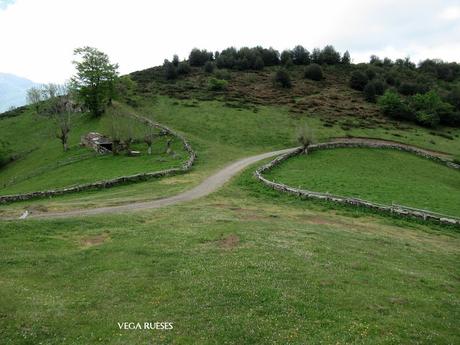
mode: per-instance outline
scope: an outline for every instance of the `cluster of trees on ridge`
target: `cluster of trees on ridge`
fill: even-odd
[[[299,44],[291,50],[278,51],[272,48],[255,47],[251,48],[245,47],[238,49],[231,47],[215,53],[195,48],[191,51],[187,60],[180,61],[176,54],[172,61],[166,60],[163,65],[166,80],[174,80],[180,76],[189,74],[193,68],[202,68],[204,72],[213,75],[209,80],[209,89],[215,91],[225,90],[229,79],[229,70],[245,71],[250,70],[261,70],[266,67],[279,66],[273,73],[273,84],[287,89],[292,86],[291,66],[304,66],[303,78],[319,81],[324,78],[323,65],[335,65],[344,66],[349,73],[349,87],[362,92],[367,101],[377,103],[385,114],[396,119],[411,121],[426,127],[435,127],[439,124],[450,126],[460,126],[460,65],[455,62],[450,63],[439,60],[426,59],[417,65],[408,58],[393,60],[386,57],[382,59],[375,55],[371,55],[369,63],[351,64],[350,54],[346,51],[342,56],[331,44],[322,49],[316,48],[311,52]]]

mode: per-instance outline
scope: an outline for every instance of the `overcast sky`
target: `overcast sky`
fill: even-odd
[[[160,64],[175,53],[184,59],[193,47],[205,48],[213,51],[232,46],[271,46],[281,51],[301,43],[309,50],[332,43],[339,51],[349,50],[354,62],[367,61],[371,54],[393,58],[409,56],[416,62],[425,58],[439,58],[449,61],[460,61],[460,1],[440,0],[338,0],[299,1],[243,0],[167,0],[0,0],[0,72],[12,73],[39,82],[63,82],[73,74],[73,48],[87,45],[96,47],[107,53],[113,62],[119,62],[121,74]]]

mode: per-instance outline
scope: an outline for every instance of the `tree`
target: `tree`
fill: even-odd
[[[212,60],[213,54],[212,52],[208,52],[207,50],[200,50],[196,48],[194,48],[190,53],[189,58],[189,62],[191,66],[195,66],[199,67],[204,65],[207,61]]]
[[[378,103],[380,107],[384,114],[391,117],[396,119],[400,119],[413,120],[414,118],[414,114],[408,106],[395,91],[389,89],[378,99]]]
[[[179,63],[179,59],[178,55],[174,55],[173,58],[172,62],[175,67],[178,67]]]
[[[312,80],[319,81],[323,79],[323,73],[320,65],[314,63],[306,67],[304,73],[304,77]]]
[[[351,61],[350,53],[349,53],[347,49],[343,55],[341,61],[341,63],[345,65],[349,65]]]
[[[49,100],[51,104],[50,110],[55,122],[56,126],[56,136],[61,142],[65,153],[68,149],[68,143],[69,135],[71,128],[71,122],[72,104],[68,95],[64,96],[57,96]]]
[[[275,74],[274,79],[274,83],[284,88],[290,88],[292,85],[291,78],[288,71],[286,69],[282,68],[280,68]]]
[[[26,94],[27,103],[34,106],[37,112],[39,111],[40,103],[42,101],[43,95],[42,90],[38,87],[32,87],[27,90],[27,96]]]
[[[177,68],[177,74],[180,75],[186,75],[190,73],[191,72],[191,68],[188,62],[184,61],[183,61],[181,62],[180,62]]]
[[[326,63],[331,65],[340,63],[341,59],[340,57],[340,53],[338,53],[332,45],[326,45],[321,52],[321,58],[322,62]]]
[[[281,59],[281,64],[285,65],[292,64],[292,52],[289,50],[284,50],[281,54],[280,61]]]
[[[212,73],[214,71],[215,65],[213,62],[209,61],[207,61],[204,66],[204,71],[207,73]]]
[[[359,91],[363,91],[364,88],[368,82],[368,78],[366,74],[360,71],[355,71],[351,74],[350,83],[350,87],[354,89]]]
[[[299,65],[305,65],[309,63],[310,62],[310,58],[308,50],[306,50],[303,46],[299,45],[292,50],[292,60],[294,64]]]
[[[100,116],[105,112],[106,105],[110,103],[114,94],[114,84],[118,74],[118,64],[111,64],[107,55],[95,48],[87,47],[74,49],[74,54],[81,57],[81,61],[73,61],[78,73],[71,79],[71,87],[75,90],[78,97],[94,116]]]
[[[298,128],[297,132],[296,137],[297,142],[302,146],[303,153],[307,154],[309,146],[314,143],[315,139],[312,130],[306,123],[304,124]]]
[[[168,80],[172,80],[177,78],[177,72],[176,68],[173,63],[166,59],[165,59],[163,64],[164,74],[166,79]]]

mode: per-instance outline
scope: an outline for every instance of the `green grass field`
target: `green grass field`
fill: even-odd
[[[133,149],[141,151],[141,156],[131,157],[124,155],[115,156],[111,155],[102,156],[97,154],[91,149],[79,146],[80,137],[91,131],[108,132],[108,119],[110,113],[99,119],[93,119],[86,115],[81,115],[75,118],[70,135],[70,148],[68,152],[63,152],[61,144],[53,135],[55,129],[52,120],[48,117],[31,111],[20,116],[0,120],[0,136],[9,143],[10,150],[20,157],[0,170],[0,194],[12,194],[64,187],[76,184],[86,183],[139,173],[156,171],[180,166],[187,158],[187,153],[183,150],[181,142],[175,140],[172,147],[176,154],[174,156],[165,154],[166,138],[158,138],[153,146],[152,155],[148,155],[146,145],[139,143],[133,145]],[[141,132],[142,126],[133,122]]]
[[[267,178],[292,186],[313,191],[324,192],[344,196],[356,197],[375,202],[387,204],[391,203],[420,208],[460,217],[460,175],[458,171],[409,153],[387,149],[347,148],[315,151],[308,155],[297,156],[286,161],[266,174]]]
[[[459,342],[460,269],[458,265],[460,233],[451,228],[382,216],[360,210],[298,199],[269,190],[252,177],[254,165],[216,193],[194,202],[148,211],[70,219],[13,221],[0,222],[0,344],[84,345],[93,344],[336,344],[454,344]],[[296,127],[306,120],[319,140],[346,135],[382,137],[455,154],[460,151],[460,142],[436,135],[421,127],[360,129],[346,131],[339,127],[325,127],[315,114],[293,115],[283,107],[258,106],[257,110],[232,108],[219,101],[176,100],[159,95],[146,100],[136,112],[154,119],[184,134],[199,155],[191,173],[172,177],[110,188],[0,206],[0,215],[18,215],[26,208],[45,211],[108,206],[168,196],[190,188],[231,161],[254,154],[296,145],[294,135]],[[58,140],[45,135],[47,125],[31,114],[0,120],[0,130],[19,152],[26,152],[32,143],[45,139],[46,145],[0,172],[3,182],[11,168],[22,174],[61,161],[62,155]],[[126,321],[144,322],[169,321],[174,323],[173,331],[125,331],[118,328],[117,323]],[[143,156],[134,165],[125,166],[115,157],[88,160],[89,165],[134,170],[146,163]],[[15,188],[43,187],[54,172],[50,170]],[[444,166],[416,161],[422,168],[444,176]],[[82,131],[101,128],[95,119],[82,119]],[[68,170],[72,178],[80,178],[86,163],[81,162],[82,168]],[[74,136],[70,154],[77,154],[78,136]],[[402,164],[413,163],[414,156],[400,157]],[[17,140],[20,129],[25,140]],[[49,149],[50,157],[40,157]],[[454,138],[460,131],[451,129]]]
[[[355,213],[355,218],[346,213],[334,212],[312,203],[256,191],[261,188],[248,171],[220,192],[196,202],[147,212],[65,220],[0,223],[0,264],[0,337],[4,344],[197,344],[454,344],[460,341],[457,327],[459,318],[459,233],[447,229]],[[117,321],[174,321],[173,331],[127,331],[118,329]]]

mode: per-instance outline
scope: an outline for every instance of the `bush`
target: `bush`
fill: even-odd
[[[189,58],[189,62],[191,66],[195,66],[199,67],[202,66],[208,61],[212,60],[213,53],[206,50],[200,50],[196,48],[194,48],[190,53]]]
[[[390,117],[397,119],[401,119],[412,120],[414,117],[412,112],[407,105],[395,91],[391,90],[387,90],[378,100],[379,105],[384,114]]]
[[[446,100],[458,110],[460,110],[460,85],[458,85],[452,89],[448,94]]]
[[[164,71],[164,75],[167,80],[172,80],[177,78],[177,73],[176,68],[173,63],[168,60],[165,60],[163,66]]]
[[[369,80],[366,74],[360,71],[355,71],[351,74],[350,83],[350,87],[354,89],[359,91],[363,91],[364,88],[367,84]]]
[[[229,83],[225,80],[214,78],[210,78],[208,82],[208,89],[212,91],[222,91],[227,89],[228,84]]]
[[[366,76],[367,76],[369,80],[371,80],[375,78],[377,73],[376,72],[375,68],[369,67],[368,67],[366,71]]]
[[[214,74],[217,79],[229,80],[231,79],[231,75],[229,71],[225,69],[217,69],[214,73]]]
[[[180,75],[186,75],[190,73],[191,72],[191,68],[189,63],[185,61],[183,61],[179,63],[177,69],[177,73]]]
[[[289,73],[286,69],[282,68],[283,69],[279,69],[275,74],[274,79],[274,83],[275,85],[279,85],[284,88],[290,88],[292,85],[291,78]]]
[[[10,153],[5,142],[0,141],[0,169],[11,161]]]
[[[410,98],[410,105],[412,109],[416,114],[416,119],[421,125],[432,127],[436,126],[439,122],[448,123],[452,121],[455,122],[455,114],[451,105],[443,101],[438,94],[434,90],[424,94],[417,94]]]
[[[439,124],[440,120],[440,119],[438,115],[434,113],[430,113],[423,111],[419,111],[418,113],[417,111],[415,118],[417,123],[423,126],[428,127],[435,127]]]
[[[376,95],[383,95],[386,87],[384,82],[380,80],[376,79],[378,80],[373,80],[372,82],[374,86]]]
[[[401,94],[406,95],[413,95],[417,93],[418,89],[417,84],[409,82],[404,82],[399,86],[398,90]]]
[[[313,80],[318,81],[323,79],[323,72],[321,66],[317,64],[311,64],[305,68],[304,75],[305,78]]]
[[[207,73],[212,73],[214,71],[215,65],[213,62],[209,61],[207,61],[204,66],[204,71]]]
[[[368,82],[364,88],[363,92],[364,92],[365,99],[369,102],[375,102],[376,100],[376,90],[373,82]]]

